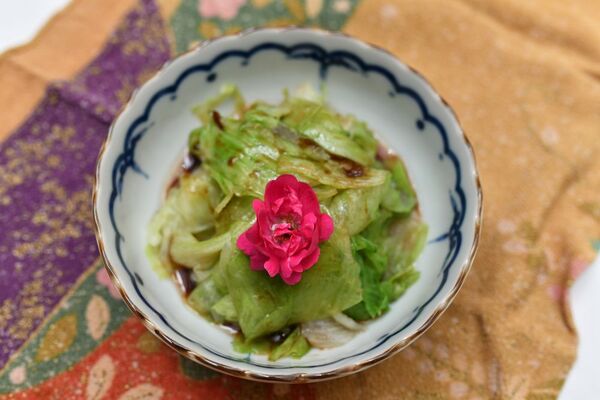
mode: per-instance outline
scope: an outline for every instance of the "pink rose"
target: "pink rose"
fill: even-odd
[[[258,271],[265,269],[271,278],[279,274],[285,283],[289,285],[296,285],[301,279],[302,272],[310,268],[318,261],[320,254],[319,243],[328,240],[334,229],[332,218],[328,215],[320,213],[320,206],[315,193],[309,185],[298,181],[293,175],[282,175],[266,184],[264,200],[253,200],[253,208],[257,216],[255,224],[238,238],[237,245],[240,250],[250,257],[250,265],[252,269]]]

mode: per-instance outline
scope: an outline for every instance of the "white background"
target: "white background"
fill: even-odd
[[[575,322],[580,335],[580,342],[578,352],[578,358],[568,378],[559,400],[596,400],[600,398],[600,376],[597,371],[600,371],[600,260],[597,260],[594,266],[586,271],[579,279],[571,290],[571,297]],[[0,53],[10,48],[27,42],[32,39],[36,32],[58,11],[67,4],[69,0],[0,0]]]

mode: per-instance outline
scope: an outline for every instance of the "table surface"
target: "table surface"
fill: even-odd
[[[600,368],[600,342],[594,339],[600,338],[600,319],[598,312],[600,308],[600,290],[594,290],[600,287],[600,257],[592,267],[582,274],[571,290],[571,298],[575,323],[580,336],[577,361],[569,375],[559,400],[597,400],[600,392],[600,379],[597,379],[597,372]],[[19,1],[6,1],[0,2],[0,53],[12,47],[23,44],[32,39],[37,32],[52,16],[66,5],[69,0],[21,0]]]

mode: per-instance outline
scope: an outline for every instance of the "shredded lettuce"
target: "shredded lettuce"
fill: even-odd
[[[253,339],[249,339],[237,336],[234,340],[233,345],[235,350],[242,353],[257,354],[267,354],[270,361],[275,361],[283,357],[300,358],[310,351],[311,346],[305,337],[303,336],[300,328],[297,327],[292,330],[282,343],[275,344],[266,337],[262,337]]]
[[[189,134],[188,151],[202,162],[192,173],[182,175],[149,225],[147,253],[154,269],[163,276],[169,275],[175,267],[191,268],[196,286],[187,298],[189,305],[201,314],[217,323],[236,323],[243,333],[234,339],[234,349],[246,353],[268,354],[271,361],[284,357],[300,358],[312,347],[300,327],[311,333],[311,323],[341,318],[353,323],[381,316],[420,276],[414,265],[427,239],[427,226],[420,221],[416,196],[402,162],[394,157],[383,159],[376,158],[378,142],[366,124],[352,116],[336,113],[325,103],[325,94],[306,86],[292,96],[285,91],[283,102],[271,104],[262,101],[246,104],[237,87],[225,84],[217,96],[195,107],[193,111],[202,124]],[[301,282],[293,286],[286,285],[281,279],[250,269],[248,257],[236,248],[237,237],[255,222],[252,200],[263,198],[266,183],[286,172],[313,186],[323,211],[333,217],[335,229],[330,239],[321,244],[319,262],[303,274]],[[289,335],[277,345],[266,336],[283,330]],[[222,113],[218,109],[227,102],[233,102],[233,113]],[[344,340],[328,336],[327,343],[342,343],[354,335],[345,333]]]
[[[383,246],[389,257],[389,265],[386,274],[388,278],[398,274],[413,265],[426,243],[428,230],[427,225],[422,222],[418,216],[413,213],[409,217],[397,219],[390,224],[389,232],[389,236],[382,240]]]
[[[326,105],[301,98],[293,98],[289,102],[290,111],[283,120],[291,129],[303,137],[316,143],[327,151],[338,156],[346,158],[364,166],[372,165],[377,147],[377,143],[371,132],[367,129],[366,125],[356,122],[350,117],[343,121],[339,116],[330,110]],[[348,129],[344,129],[344,123]]]
[[[215,223],[213,211],[208,198],[210,179],[206,172],[201,169],[197,169],[191,175],[179,177],[179,185],[171,189],[164,204],[151,220],[148,229],[146,253],[155,271],[161,276],[169,276],[173,267],[172,262],[169,256],[169,247],[174,234],[197,234],[212,229]]]
[[[203,315],[207,315],[210,313],[211,309],[222,297],[213,281],[209,279],[198,284],[188,297],[188,304],[199,313]]]
[[[330,205],[327,210],[334,220],[336,227],[342,226],[350,235],[354,235],[360,232],[368,226],[371,222],[375,220],[379,212],[380,205],[386,192],[385,184],[368,188],[345,190],[333,198]]]
[[[233,303],[233,301],[230,295],[226,295],[214,304],[211,308],[211,312],[213,317],[215,321],[221,323],[226,322],[234,322],[238,320],[237,311]]]
[[[388,171],[380,169],[369,169],[360,176],[356,177],[348,177],[340,167],[338,162],[331,160],[317,162],[312,160],[284,155],[278,159],[278,171],[282,174],[292,174],[305,181],[332,187],[338,189],[361,188],[378,186],[384,184],[389,175]]]
[[[222,251],[219,267],[224,269],[228,291],[238,312],[239,324],[245,336],[252,339],[268,333],[277,331],[290,324],[321,318],[336,314],[361,301],[361,290],[359,274],[359,266],[353,259],[348,235],[338,228],[329,240],[322,245],[320,259],[312,268],[304,272],[301,282],[293,286],[286,285],[281,279],[270,278],[267,274],[250,270],[248,257],[239,251],[233,242]]]
[[[389,304],[401,296],[413,284],[418,280],[419,273],[414,267],[414,262],[425,244],[427,233],[427,226],[414,217],[408,217],[396,216],[388,211],[382,210],[378,216],[359,234],[352,237],[352,246],[353,256],[361,267],[360,274],[363,293],[363,298],[361,302],[345,311],[346,314],[356,320],[366,320],[379,316],[389,308]]]
[[[368,239],[360,235],[356,235],[352,237],[352,250],[355,258],[361,267],[360,274],[363,293],[362,302],[346,310],[346,314],[358,321],[378,317],[388,308],[390,299],[388,295],[388,291],[382,286],[381,280],[387,266],[387,255],[374,243]]]
[[[300,358],[306,354],[310,350],[311,346],[302,334],[300,329],[296,328],[284,341],[270,352],[269,360],[275,361],[283,357]]]
[[[268,355],[271,351],[273,346],[267,337],[263,337],[254,339],[248,339],[241,335],[236,335],[233,341],[233,346],[234,350],[240,353],[251,354],[266,354]]]
[[[392,183],[391,190],[385,200],[382,205],[391,211],[398,213],[408,213],[413,210],[417,202],[416,195],[411,185],[406,171],[401,161],[396,160],[391,169],[392,177]]]

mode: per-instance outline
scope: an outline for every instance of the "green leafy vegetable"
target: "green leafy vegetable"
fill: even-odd
[[[415,269],[413,264],[425,243],[427,235],[427,227],[414,217],[395,217],[389,212],[382,211],[360,235],[352,236],[352,248],[354,257],[362,268],[360,274],[363,293],[363,300],[356,305],[346,310],[345,313],[356,320],[365,320],[377,317],[387,310],[390,303],[400,297],[413,284],[418,280],[419,272]],[[375,243],[384,244],[379,246]]]
[[[244,100],[239,90],[235,85],[230,84],[226,84],[222,86],[218,95],[200,104],[193,109],[194,114],[205,124],[208,124],[212,116],[212,112],[223,103],[229,100],[233,100],[236,112],[240,114],[246,106]]]
[[[228,321],[232,322],[237,321],[237,312],[233,303],[233,301],[230,295],[227,295],[223,297],[211,307],[211,311],[212,315],[216,322],[223,323],[221,322]]]
[[[168,276],[173,268],[169,255],[169,245],[174,234],[194,234],[209,230],[213,227],[215,222],[212,208],[207,197],[209,191],[210,179],[204,170],[197,169],[194,173],[179,179],[179,185],[170,190],[169,194],[164,204],[152,219],[149,225],[146,253],[156,271],[162,276]]]
[[[248,339],[239,335],[234,338],[233,345],[234,350],[240,353],[251,354],[269,354],[273,347],[271,342],[265,337],[258,338],[252,339]]]
[[[403,271],[413,265],[426,243],[428,230],[427,226],[413,213],[411,216],[394,221],[390,226],[390,235],[382,242],[384,247],[389,256],[389,265],[386,273],[386,277],[391,277]]]
[[[357,234],[367,227],[378,215],[380,205],[386,192],[386,183],[368,188],[345,190],[333,198],[327,210],[334,220],[336,227],[342,227],[351,235]],[[389,186],[389,179],[386,181]]]
[[[281,279],[273,279],[263,272],[250,270],[248,258],[236,248],[233,242],[223,250],[218,268],[224,268],[228,290],[238,313],[239,323],[246,337],[252,339],[268,333],[277,331],[290,324],[326,317],[340,312],[362,300],[358,264],[353,260],[348,235],[338,228],[329,240],[322,245],[320,258],[316,265],[304,273],[301,282],[293,286],[286,285]]]
[[[313,333],[315,323],[341,318],[342,312],[358,321],[376,318],[388,310],[391,302],[403,295],[419,276],[414,264],[426,241],[428,228],[421,222],[417,207],[417,199],[404,166],[396,157],[376,158],[378,142],[366,124],[352,116],[339,114],[326,105],[324,95],[305,85],[295,96],[284,92],[284,100],[277,105],[260,101],[247,105],[237,87],[225,84],[217,96],[195,107],[193,111],[203,125],[190,132],[187,150],[201,161],[201,166],[192,172],[181,175],[148,227],[147,255],[154,269],[162,276],[169,276],[174,268],[186,267],[193,270],[193,280],[197,285],[188,296],[188,304],[201,314],[218,323],[231,322],[239,325],[242,332],[234,341],[234,349],[244,353],[268,354],[271,361],[284,357],[299,358],[309,351],[310,345],[297,323]],[[263,272],[250,269],[248,257],[236,248],[238,236],[255,222],[253,200],[263,198],[266,183],[282,174],[291,174],[312,186],[321,204],[321,210],[333,217],[335,229],[330,239],[320,245],[320,258],[312,268],[304,272],[300,283],[290,287],[278,277],[271,278]],[[288,336],[276,346],[267,336],[283,330]],[[217,109],[233,102],[233,113],[224,113]],[[342,343],[333,336],[327,343]]]
[[[385,280],[382,284],[383,289],[387,295],[390,302],[395,300],[404,294],[404,292],[418,280],[420,274],[414,267],[412,264],[408,268]]]
[[[308,100],[296,98],[289,101],[290,112],[285,116],[284,121],[289,127],[303,137],[313,141],[329,152],[356,162],[364,166],[368,166],[373,162],[377,146],[377,142],[364,124],[355,123],[351,120],[345,122],[349,130],[345,130],[339,117],[323,104]]]
[[[235,350],[242,353],[255,354],[268,354],[269,361],[275,361],[283,357],[300,358],[306,354],[311,348],[310,344],[302,334],[300,328],[295,328],[283,342],[277,345],[270,341],[267,337],[263,337],[252,339],[248,339],[239,336],[235,338],[233,344]]]
[[[340,163],[330,159],[326,161],[317,162],[312,160],[283,155],[279,158],[278,167],[278,171],[282,174],[286,173],[295,175],[305,181],[333,187],[337,189],[362,188],[378,186],[384,184],[390,172],[380,169],[367,169],[361,176],[355,177],[348,177]]]
[[[412,187],[404,166],[400,160],[395,160],[391,169],[392,175],[392,183],[393,181],[392,189],[396,194],[386,197],[388,200],[383,203],[384,207],[397,213],[407,213],[413,210],[417,202],[416,195]]]
[[[306,354],[310,350],[311,346],[302,334],[300,329],[296,328],[283,342],[272,350],[269,356],[269,360],[275,361],[283,357],[300,358]]]
[[[360,303],[346,310],[346,314],[357,320],[363,320],[377,317],[387,310],[390,300],[389,295],[389,291],[381,284],[381,280],[387,266],[387,257],[377,245],[359,234],[352,237],[352,249],[354,257],[361,267],[360,274],[363,293],[363,298]]]
[[[211,309],[222,297],[216,287],[212,280],[208,279],[200,283],[190,294],[188,298],[188,302],[192,308],[193,308],[201,314],[208,315]]]

